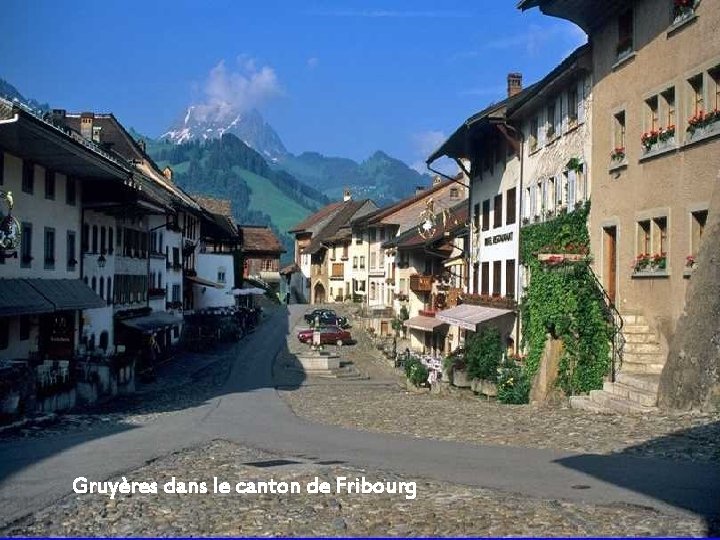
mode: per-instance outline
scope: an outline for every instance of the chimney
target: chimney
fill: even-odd
[[[433,177],[432,186],[434,187],[440,184],[442,181],[441,177],[438,175],[437,175]]]
[[[350,200],[351,200],[352,197],[350,188],[345,188],[343,192],[343,201],[346,202]]]
[[[164,176],[168,181],[172,182],[173,180],[173,173],[172,169],[168,166],[166,166],[162,171]]]
[[[93,135],[94,112],[84,112],[80,114],[80,132],[83,137],[92,141]]]
[[[507,80],[507,94],[509,98],[521,92],[522,90],[522,74],[518,72],[508,73]]]
[[[422,186],[416,186],[415,193],[415,195],[418,195],[424,191],[425,191],[425,188]]]

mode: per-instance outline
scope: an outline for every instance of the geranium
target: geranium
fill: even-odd
[[[696,262],[696,257],[693,255],[688,255],[686,258],[686,267],[691,268],[695,266]]]
[[[644,133],[641,137],[641,142],[647,152],[652,148],[652,146],[658,142],[660,131],[658,130],[652,130]]]
[[[645,270],[650,266],[651,262],[651,256],[647,253],[637,255],[633,262],[632,267],[635,272],[639,272]]]
[[[611,152],[610,156],[611,160],[616,161],[622,161],[625,157],[625,147],[617,147]]]
[[[663,129],[660,129],[658,138],[662,142],[666,141],[673,137],[676,129],[675,125],[670,125]]]

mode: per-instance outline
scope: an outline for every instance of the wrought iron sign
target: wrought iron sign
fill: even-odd
[[[0,219],[0,258],[10,258],[17,257],[17,252],[20,246],[21,236],[20,229],[20,225],[17,219],[12,215],[13,203],[12,191],[7,192],[0,190],[0,199],[4,200],[7,207],[7,214]]]

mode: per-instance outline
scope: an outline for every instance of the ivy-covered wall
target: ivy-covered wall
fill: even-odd
[[[610,352],[612,329],[606,318],[606,305],[589,268],[589,237],[586,220],[591,206],[588,202],[571,212],[561,214],[548,222],[526,226],[521,230],[520,253],[521,262],[529,272],[530,279],[520,306],[522,322],[522,343],[527,352],[525,367],[527,377],[532,377],[538,369],[548,332],[564,341],[565,353],[560,362],[558,384],[568,395],[600,388],[611,367]],[[538,253],[566,253],[587,254],[588,261],[547,264],[538,260]]]

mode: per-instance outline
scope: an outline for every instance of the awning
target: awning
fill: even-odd
[[[118,321],[123,325],[140,331],[144,333],[151,333],[155,331],[179,325],[183,322],[182,318],[177,317],[165,312],[157,312],[146,316],[139,317]]]
[[[449,324],[465,329],[475,331],[477,330],[477,325],[483,322],[491,320],[513,312],[511,310],[464,304],[437,313],[436,318]]]
[[[23,279],[0,279],[0,316],[4,317],[48,313],[55,311],[55,307]]]
[[[445,326],[447,323],[434,317],[420,316],[415,316],[403,322],[405,327],[420,330],[427,332],[432,332],[440,326]]]
[[[203,286],[216,288],[221,289],[224,287],[223,285],[212,281],[201,278],[197,276],[185,276],[186,279],[196,284]]]
[[[27,279],[26,282],[51,304],[54,306],[54,311],[63,311],[89,309],[105,307],[106,302],[80,279],[37,279]]]
[[[263,295],[266,291],[263,289],[255,287],[250,288],[246,288],[240,289],[237,288],[232,290],[232,294],[236,296],[255,295]]]

